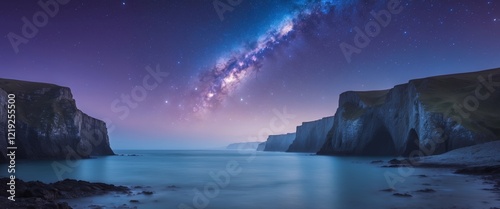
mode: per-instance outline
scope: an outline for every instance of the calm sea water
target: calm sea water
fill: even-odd
[[[111,208],[125,204],[142,208],[229,208],[233,209],[278,208],[300,209],[313,208],[323,209],[338,208],[487,208],[500,204],[499,197],[482,189],[491,187],[476,178],[452,174],[449,170],[437,169],[417,169],[410,171],[393,168],[381,168],[379,164],[371,164],[374,158],[317,156],[309,154],[261,152],[242,152],[225,150],[215,151],[115,151],[119,154],[134,154],[140,156],[111,156],[77,161],[77,165],[69,165],[64,161],[18,162],[17,177],[26,180],[39,180],[45,182],[53,182],[59,180],[52,166],[56,162],[70,167],[59,171],[63,178],[70,178],[96,182],[101,182],[132,187],[138,186],[145,187],[141,189],[133,189],[134,194],[130,196],[114,194],[68,201],[72,206],[78,208],[86,208],[90,205],[99,205]],[[386,176],[395,177],[399,181],[395,186],[397,192],[413,194],[411,198],[397,197],[391,192],[383,192],[379,190],[390,188]],[[414,191],[431,187],[438,192],[432,193],[419,193]],[[136,194],[144,190],[154,191],[153,195]],[[2,169],[1,175],[6,176],[6,169]],[[129,203],[131,199],[140,201],[138,203]]]

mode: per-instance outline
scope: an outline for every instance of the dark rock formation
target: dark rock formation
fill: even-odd
[[[268,136],[264,150],[265,151],[276,151],[283,152],[287,151],[289,147],[292,143],[296,137],[295,133],[287,133],[289,134],[277,135],[272,135]]]
[[[226,149],[244,150],[256,150],[258,146],[261,142],[244,142],[240,143],[234,143],[227,146]]]
[[[148,195],[152,195],[155,193],[152,191],[142,191],[141,194]]]
[[[386,189],[381,190],[379,191],[386,192],[395,192],[396,190],[392,188],[388,188]]]
[[[329,117],[326,117],[319,120],[308,122],[303,122],[301,126],[297,126],[296,131],[296,135],[295,139],[286,152],[305,152],[314,153],[318,152],[325,142],[327,135],[329,131],[333,126],[334,118],[333,116]]]
[[[257,148],[257,151],[264,151],[266,144],[266,142],[263,142],[259,144]]]
[[[46,208],[63,209],[70,208],[67,203],[57,201],[61,199],[69,199],[85,197],[104,194],[110,192],[116,192],[127,193],[130,191],[127,187],[111,185],[102,183],[89,183],[91,182],[72,180],[68,179],[50,184],[46,184],[38,181],[25,182],[16,178],[16,192],[15,201],[13,201],[6,199],[11,195],[6,192],[10,187],[6,184],[11,180],[8,178],[0,178],[0,203],[3,207],[11,209],[32,208]]]
[[[16,147],[16,159],[64,159],[68,156],[73,156],[77,155],[83,158],[100,155],[112,155],[114,154],[110,147],[106,126],[104,122],[91,117],[87,115],[78,109],[69,88],[50,84],[38,83],[4,79],[0,79],[0,89],[4,89],[0,93],[0,98],[6,97],[3,92],[16,94]],[[0,136],[2,143],[6,141],[6,134]],[[0,123],[0,130],[6,130],[5,124]],[[0,99],[0,106],[4,107],[5,103],[4,99]],[[0,150],[5,150],[5,144],[0,144]],[[2,111],[6,110],[2,107]]]
[[[455,149],[500,139],[500,110],[498,106],[500,102],[500,68],[479,72],[440,76],[414,80],[406,84],[396,86],[391,90],[364,92],[346,92],[340,95],[339,107],[335,115],[334,125],[328,134],[327,140],[318,154],[339,155],[405,155],[418,154],[419,150],[425,155],[439,154]]]
[[[425,189],[418,190],[415,192],[426,193],[432,193],[437,192],[433,189],[427,188]]]
[[[399,197],[412,197],[412,195],[408,193],[395,193],[392,195]]]
[[[500,175],[500,165],[495,165],[493,166],[478,166],[468,167],[460,169],[458,169],[455,173],[459,174],[463,174],[482,175],[494,175],[492,174]]]
[[[4,90],[0,89],[0,163],[8,162],[7,157],[7,138],[6,140],[7,132],[6,134],[7,128],[7,94]]]

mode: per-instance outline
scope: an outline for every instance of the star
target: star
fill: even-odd
[[[165,100],[165,104],[168,104],[169,103],[168,100]]]
[[[264,61],[275,53],[276,48],[281,48],[294,41],[296,34],[307,29],[308,20],[314,19],[318,15],[322,16],[327,14],[334,5],[324,3],[322,0],[315,3],[307,4],[308,8],[303,10],[303,12],[296,13],[283,19],[277,24],[270,27],[267,31],[256,37],[250,46],[238,48],[228,55],[223,56],[216,60],[206,72],[202,73],[199,79],[200,83],[199,85],[200,89],[197,94],[193,106],[198,106],[202,108],[202,112],[207,112],[218,107],[235,90],[251,75],[261,70]],[[338,1],[335,5],[341,7],[348,5],[343,1]],[[292,58],[295,56],[289,55],[288,58]]]
[[[126,2],[122,2],[122,5],[125,6],[126,4]]]

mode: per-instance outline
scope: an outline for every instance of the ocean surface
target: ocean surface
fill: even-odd
[[[265,209],[270,208],[304,209],[398,208],[488,208],[500,205],[499,196],[483,189],[492,187],[478,178],[454,174],[449,170],[444,169],[382,168],[380,164],[370,163],[375,160],[389,160],[382,158],[343,157],[319,156],[310,154],[220,150],[204,151],[163,151],[119,150],[115,152],[125,156],[111,156],[75,161],[38,161],[34,162],[22,161],[17,162],[17,177],[26,181],[33,180],[52,182],[68,178],[127,186],[132,188],[133,195],[111,194],[68,201],[73,208],[86,208],[90,205],[97,205],[112,208],[125,204],[130,207],[145,208],[173,208],[188,209],[192,208]],[[392,195],[396,192],[409,193],[413,197],[399,197]],[[435,193],[422,193],[416,191],[428,188],[435,189]],[[379,191],[388,188],[393,184],[395,192]],[[143,190],[154,191],[153,195],[140,194]],[[2,169],[1,176],[7,176],[6,169]],[[130,200],[138,200],[138,203],[131,203]]]

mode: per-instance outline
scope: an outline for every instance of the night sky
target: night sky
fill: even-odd
[[[164,0],[68,0],[48,1],[48,14],[35,0],[18,0],[1,2],[0,77],[58,84],[71,88],[79,108],[91,116],[104,120],[108,123],[112,147],[116,149],[182,149],[222,147],[231,142],[265,140],[264,130],[276,116],[275,110],[296,116],[283,127],[274,128],[273,134],[292,132],[301,122],[314,120],[335,114],[339,94],[345,91],[387,89],[411,79],[444,74],[467,72],[500,67],[500,1],[486,0],[401,1],[400,5],[392,1],[325,0],[321,1],[295,0],[268,0],[264,1],[238,0]],[[390,21],[386,16],[374,17],[370,11],[379,14],[391,14]],[[354,40],[359,30],[363,31],[362,40]],[[23,17],[29,22],[23,31]],[[342,49],[351,53],[346,56]]]

